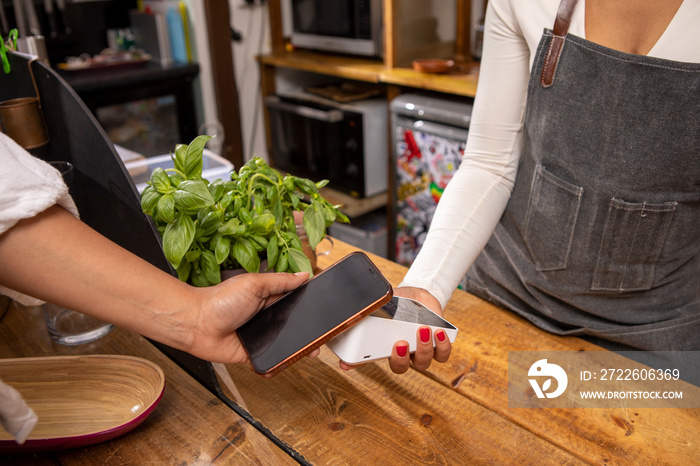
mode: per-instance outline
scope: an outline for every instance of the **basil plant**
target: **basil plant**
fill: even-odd
[[[285,272],[312,271],[310,261],[303,251],[294,220],[293,211],[303,211],[303,225],[312,249],[325,237],[326,228],[336,221],[348,222],[347,217],[339,211],[339,206],[332,205],[319,195],[319,189],[327,184],[327,179],[316,183],[306,179],[282,174],[269,166],[260,158],[251,159],[237,172],[231,172],[231,179],[210,182],[202,177],[203,155],[204,146],[211,136],[199,136],[188,145],[178,144],[173,155],[174,169],[155,168],[141,198],[141,209],[153,218],[162,237],[165,256],[176,270],[180,279],[196,286],[208,286],[221,283],[220,269],[244,268],[247,272],[259,272],[261,261],[267,258],[267,271]]]

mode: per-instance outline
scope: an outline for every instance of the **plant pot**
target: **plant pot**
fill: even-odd
[[[223,270],[220,271],[221,275],[221,280],[223,281],[241,274],[247,273],[246,269],[242,268]],[[267,272],[266,271],[268,265],[268,261],[266,259],[261,261],[260,266],[259,273]]]

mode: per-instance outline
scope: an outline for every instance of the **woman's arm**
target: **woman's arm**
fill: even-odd
[[[504,211],[513,187],[520,151],[522,120],[528,81],[530,52],[527,41],[519,29],[509,0],[493,0],[489,3],[486,17],[484,47],[477,93],[473,110],[465,154],[459,168],[445,190],[438,205],[426,239],[416,259],[396,291],[396,295],[416,299],[440,315],[466,271],[486,244]],[[399,351],[409,343],[398,341],[389,360],[391,369],[397,373],[406,372],[411,362],[419,370],[427,369],[433,360],[446,362],[452,349],[448,338],[431,335],[427,342],[420,329],[417,335],[417,349],[413,357]]]
[[[0,285],[95,317],[211,361],[234,363],[247,362],[247,357],[234,331],[274,297],[297,287],[308,278],[308,274],[247,274],[207,289],[193,287],[164,272],[100,235],[61,207],[53,206],[33,217],[21,221],[0,236]]]
[[[523,117],[529,74],[530,50],[512,10],[510,0],[489,1],[486,19],[483,57],[480,68],[480,74],[465,154],[458,170],[446,188],[436,210],[429,232],[420,252],[400,286],[418,288],[426,291],[441,303],[437,311],[442,310],[467,270],[486,244],[506,207],[514,183],[520,151]]]

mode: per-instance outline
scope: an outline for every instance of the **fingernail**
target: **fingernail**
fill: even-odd
[[[445,340],[446,336],[445,332],[441,330],[441,331],[436,332],[436,336],[438,340],[442,342],[443,341]]]
[[[424,343],[428,343],[430,340],[430,329],[426,327],[424,327],[419,329],[420,340]]]
[[[408,350],[408,346],[406,345],[400,345],[402,346],[397,346],[396,350],[399,357],[405,357],[407,354]]]

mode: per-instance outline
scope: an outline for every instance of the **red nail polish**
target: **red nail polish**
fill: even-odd
[[[437,339],[442,342],[443,341],[445,340],[446,336],[445,332],[443,331],[438,331],[436,334]]]
[[[404,345],[400,345],[402,346],[397,346],[396,351],[398,356],[401,357],[405,357],[407,354],[408,350],[408,346]]]
[[[430,340],[430,329],[425,327],[421,328],[420,328],[419,332],[420,340],[424,343],[428,343]]]

